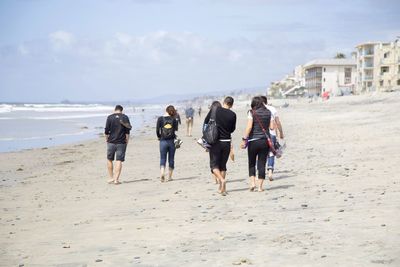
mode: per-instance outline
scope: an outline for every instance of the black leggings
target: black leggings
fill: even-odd
[[[248,149],[248,158],[249,172],[249,176],[256,176],[256,170],[255,166],[257,161],[258,177],[260,179],[265,179],[266,173],[265,175],[265,171],[266,161],[269,150],[268,145],[267,147],[266,139],[258,139],[260,140],[256,140],[249,142]]]

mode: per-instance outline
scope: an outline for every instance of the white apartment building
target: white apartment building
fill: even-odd
[[[352,92],[355,90],[356,82],[356,69],[357,65],[355,59],[317,59],[307,63],[303,66],[305,78],[305,85],[310,95],[321,95],[324,91],[330,92],[330,95],[341,95],[346,92]]]
[[[303,87],[305,87],[305,74],[303,65],[299,65],[295,67],[294,72],[294,76],[296,84],[297,85]]]
[[[357,51],[357,92],[359,93],[373,91],[389,91],[400,88],[400,45],[398,41],[388,43],[376,42],[369,42],[357,45],[356,47]]]

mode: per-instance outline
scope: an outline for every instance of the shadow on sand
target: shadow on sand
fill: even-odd
[[[179,181],[188,180],[199,179],[199,177],[198,176],[195,176],[191,177],[181,178],[173,179],[173,181]]]
[[[280,189],[287,189],[291,187],[294,187],[294,185],[290,184],[292,185],[283,185],[277,186],[266,188],[265,189],[266,191]],[[247,188],[243,188],[228,190],[228,192],[234,192],[249,191],[249,188],[245,187]]]
[[[283,185],[275,186],[267,188],[266,189],[267,191],[271,190],[282,189],[287,189],[291,187],[293,187],[295,186],[291,184],[289,185]]]
[[[132,180],[126,181],[122,181],[122,183],[134,183],[139,182],[148,181],[151,179],[143,178],[145,179]]]

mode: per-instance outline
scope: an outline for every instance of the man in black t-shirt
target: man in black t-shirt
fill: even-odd
[[[108,183],[120,184],[119,179],[121,172],[122,167],[122,163],[125,159],[125,154],[127,145],[129,141],[129,137],[131,126],[128,116],[122,113],[124,107],[117,105],[113,114],[109,115],[107,118],[105,129],[105,133],[107,145],[107,163],[108,171],[110,179],[109,178]],[[114,160],[116,160],[115,167],[113,163]]]
[[[236,127],[236,115],[231,109],[235,100],[229,96],[224,99],[223,107],[218,107],[216,111],[215,117],[215,121],[218,129],[219,136],[219,140],[214,144],[213,144],[209,150],[210,158],[210,167],[212,172],[217,178],[219,182],[219,193],[224,196],[226,195],[226,172],[227,170],[226,165],[232,148],[231,141],[231,134],[235,131]],[[205,119],[204,124],[208,123],[210,119],[212,110],[208,114]]]

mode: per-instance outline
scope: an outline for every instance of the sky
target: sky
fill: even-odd
[[[398,16],[400,1],[394,0],[319,0],[94,0],[0,0],[0,102],[57,102],[67,99],[73,101],[115,101],[145,99],[164,95],[201,93],[267,86],[273,81],[282,79],[286,74],[292,73],[295,66],[317,58],[332,58],[338,51],[349,55],[357,44],[368,41],[394,41],[400,34],[400,20]]]

